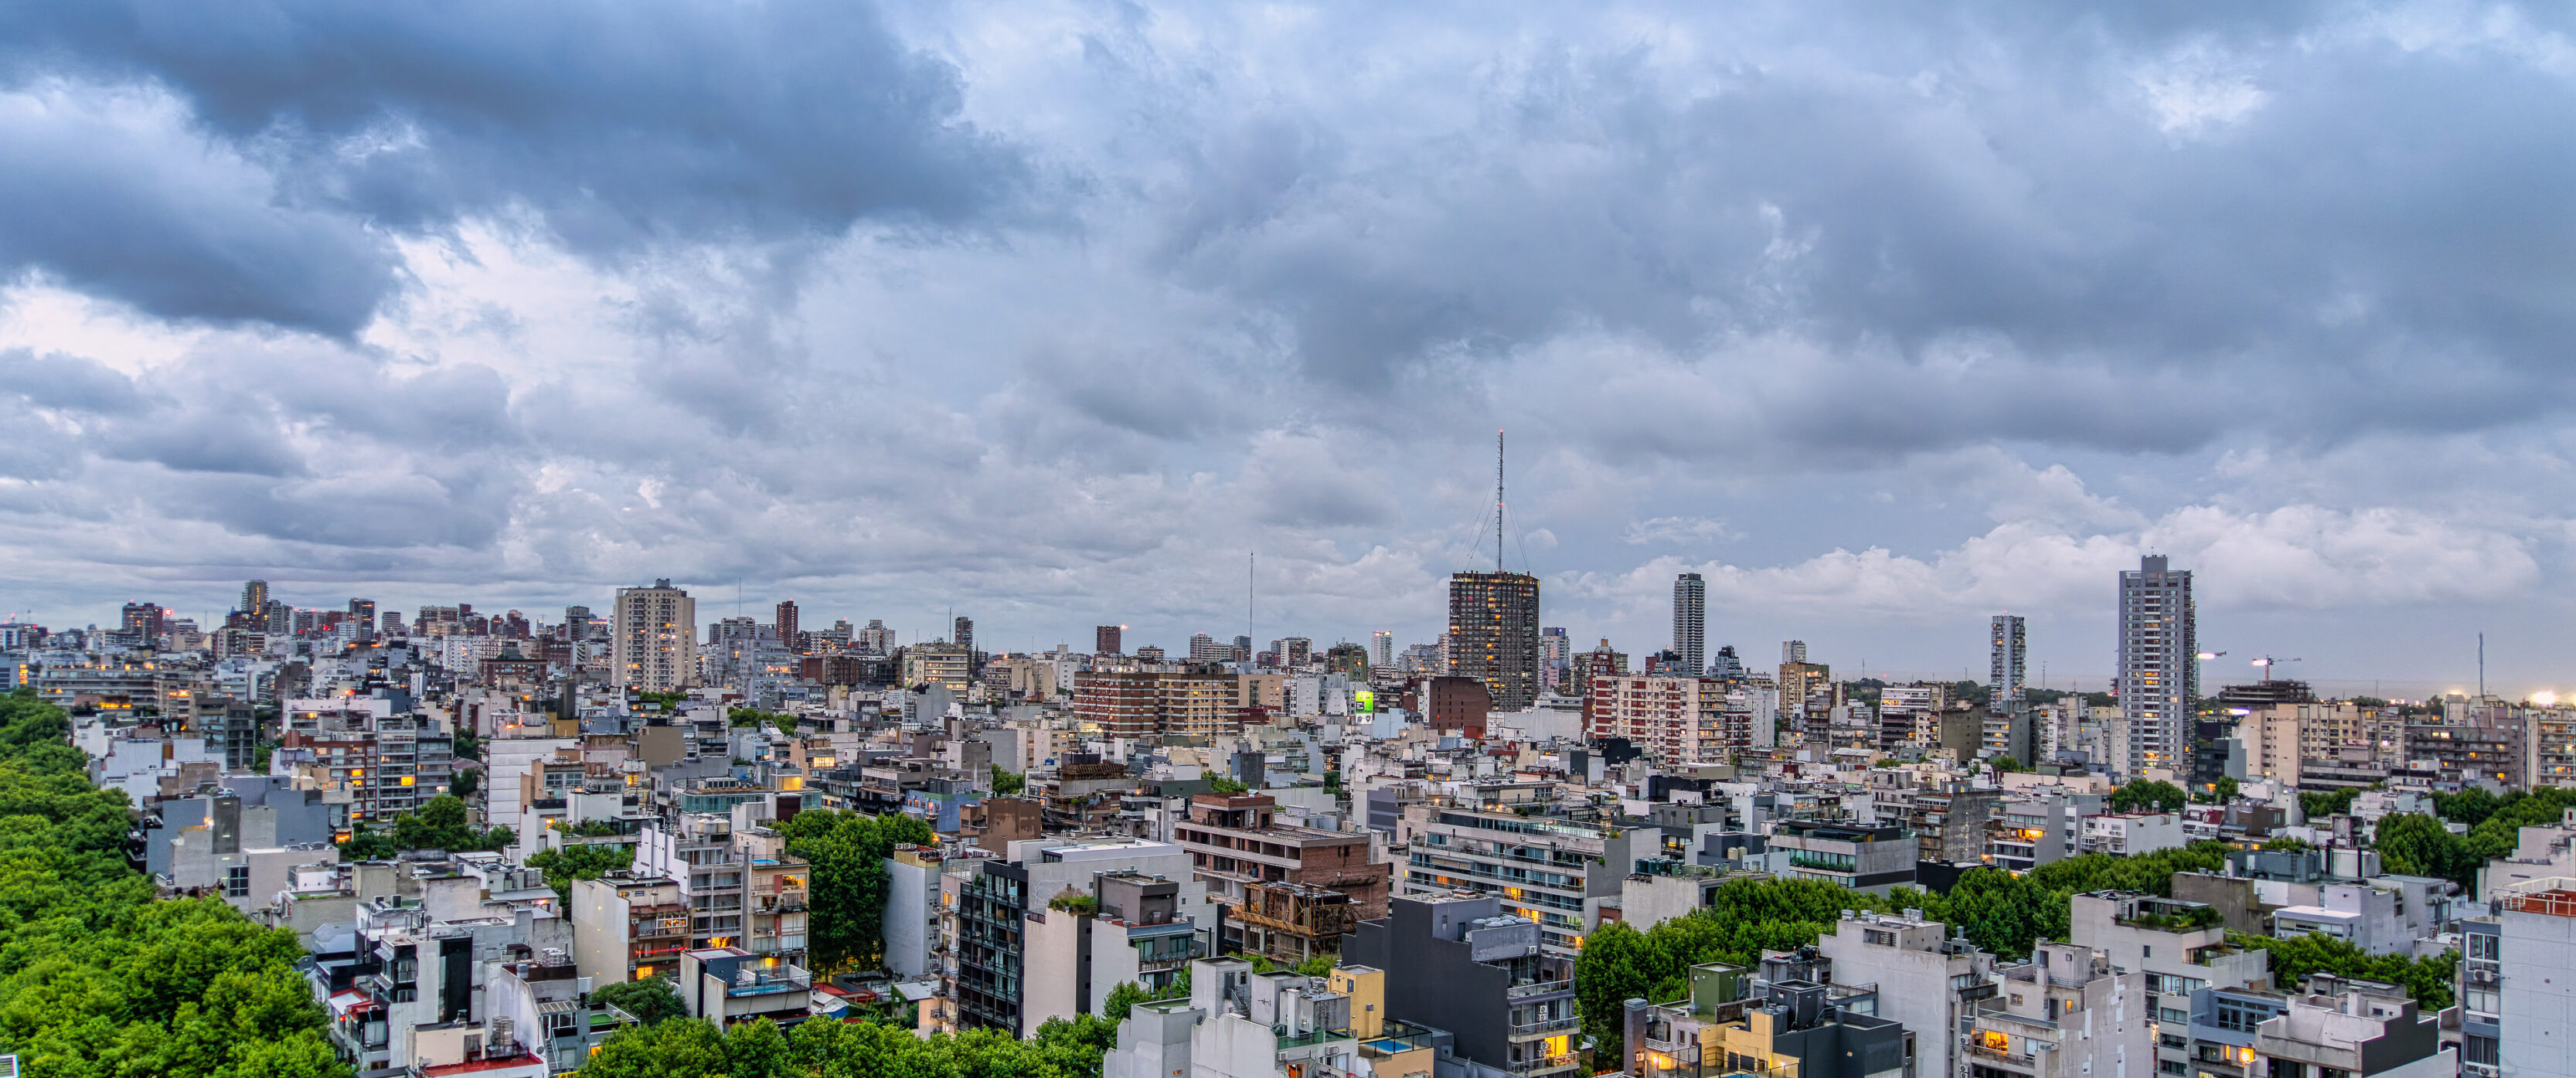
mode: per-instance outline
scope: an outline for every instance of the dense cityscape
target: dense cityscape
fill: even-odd
[[[2576,985],[2554,986],[2576,911],[2576,708],[2484,696],[2324,699],[2286,676],[2205,685],[2191,571],[2153,554],[2117,576],[2114,692],[2051,692],[2028,684],[2026,618],[1993,616],[1985,682],[1852,680],[1794,639],[1768,668],[1710,637],[1705,581],[1673,581],[1670,639],[1586,647],[1544,619],[1539,578],[1499,569],[1451,576],[1446,633],[1430,643],[1199,636],[1167,648],[1100,625],[1087,651],[988,652],[962,615],[937,639],[900,645],[882,621],[775,612],[701,622],[692,592],[666,578],[558,612],[303,604],[254,579],[219,625],[130,601],[112,626],[5,625],[9,967],[0,988],[0,1044],[28,1074],[672,1075],[1035,1074],[1114,1078],[1691,1076],[2353,1078],[2500,1075],[2499,1062],[2555,1044]]]
[[[2525,0],[1910,4],[1847,0],[1262,0],[0,0],[0,1078],[2576,1078],[2576,7]]]

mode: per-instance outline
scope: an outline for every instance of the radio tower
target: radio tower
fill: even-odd
[[[1497,548],[1496,573],[1503,573],[1504,567],[1504,431],[1497,430],[1497,485],[1496,494]]]

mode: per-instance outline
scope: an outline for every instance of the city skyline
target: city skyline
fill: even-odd
[[[0,410],[18,436],[0,464],[0,608],[88,624],[137,596],[203,614],[247,577],[404,608],[464,594],[530,609],[587,603],[657,577],[871,617],[924,639],[952,603],[1002,647],[1046,647],[1113,619],[1164,645],[1240,634],[1243,556],[1261,554],[1257,636],[1432,637],[1448,572],[1477,565],[1495,429],[1514,444],[1508,561],[1545,582],[1548,624],[1657,651],[1676,574],[1706,578],[1710,648],[1806,637],[1839,665],[1980,669],[1979,627],[1998,610],[2031,617],[2033,673],[2107,677],[2107,575],[2151,553],[2194,567],[2212,647],[2304,655],[2316,680],[2468,683],[2483,630],[2494,684],[2570,688],[2559,596],[2576,584],[2570,313],[2544,298],[2576,285],[2574,157],[2546,152],[2575,108],[2539,8],[2475,20],[2397,5],[2129,17],[2042,5],[1838,20],[1811,5],[1347,11],[1281,26],[1256,11],[1163,4],[1097,9],[1028,4],[624,9],[411,11],[316,4],[246,36],[215,12],[92,21],[32,8],[0,45],[20,79],[0,89],[1,176],[24,195],[0,226]],[[1025,26],[1087,49],[1026,48]]]

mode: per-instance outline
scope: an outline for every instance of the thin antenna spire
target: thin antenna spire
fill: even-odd
[[[1255,635],[1255,583],[1257,576],[1257,552],[1248,552],[1247,575],[1247,604],[1246,661],[1251,661],[1251,650],[1254,646],[1253,639]]]
[[[1496,533],[1497,547],[1496,574],[1504,572],[1504,506],[1505,502],[1504,469],[1504,431],[1498,430],[1497,435]]]

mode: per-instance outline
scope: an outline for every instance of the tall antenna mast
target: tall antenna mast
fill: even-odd
[[[1497,430],[1497,455],[1496,524],[1497,549],[1496,572],[1499,576],[1504,570],[1504,431]]]
[[[1255,634],[1255,583],[1257,576],[1257,552],[1248,552],[1247,585],[1247,629],[1246,660],[1250,662],[1251,656],[1250,651],[1253,646],[1252,639]]]

